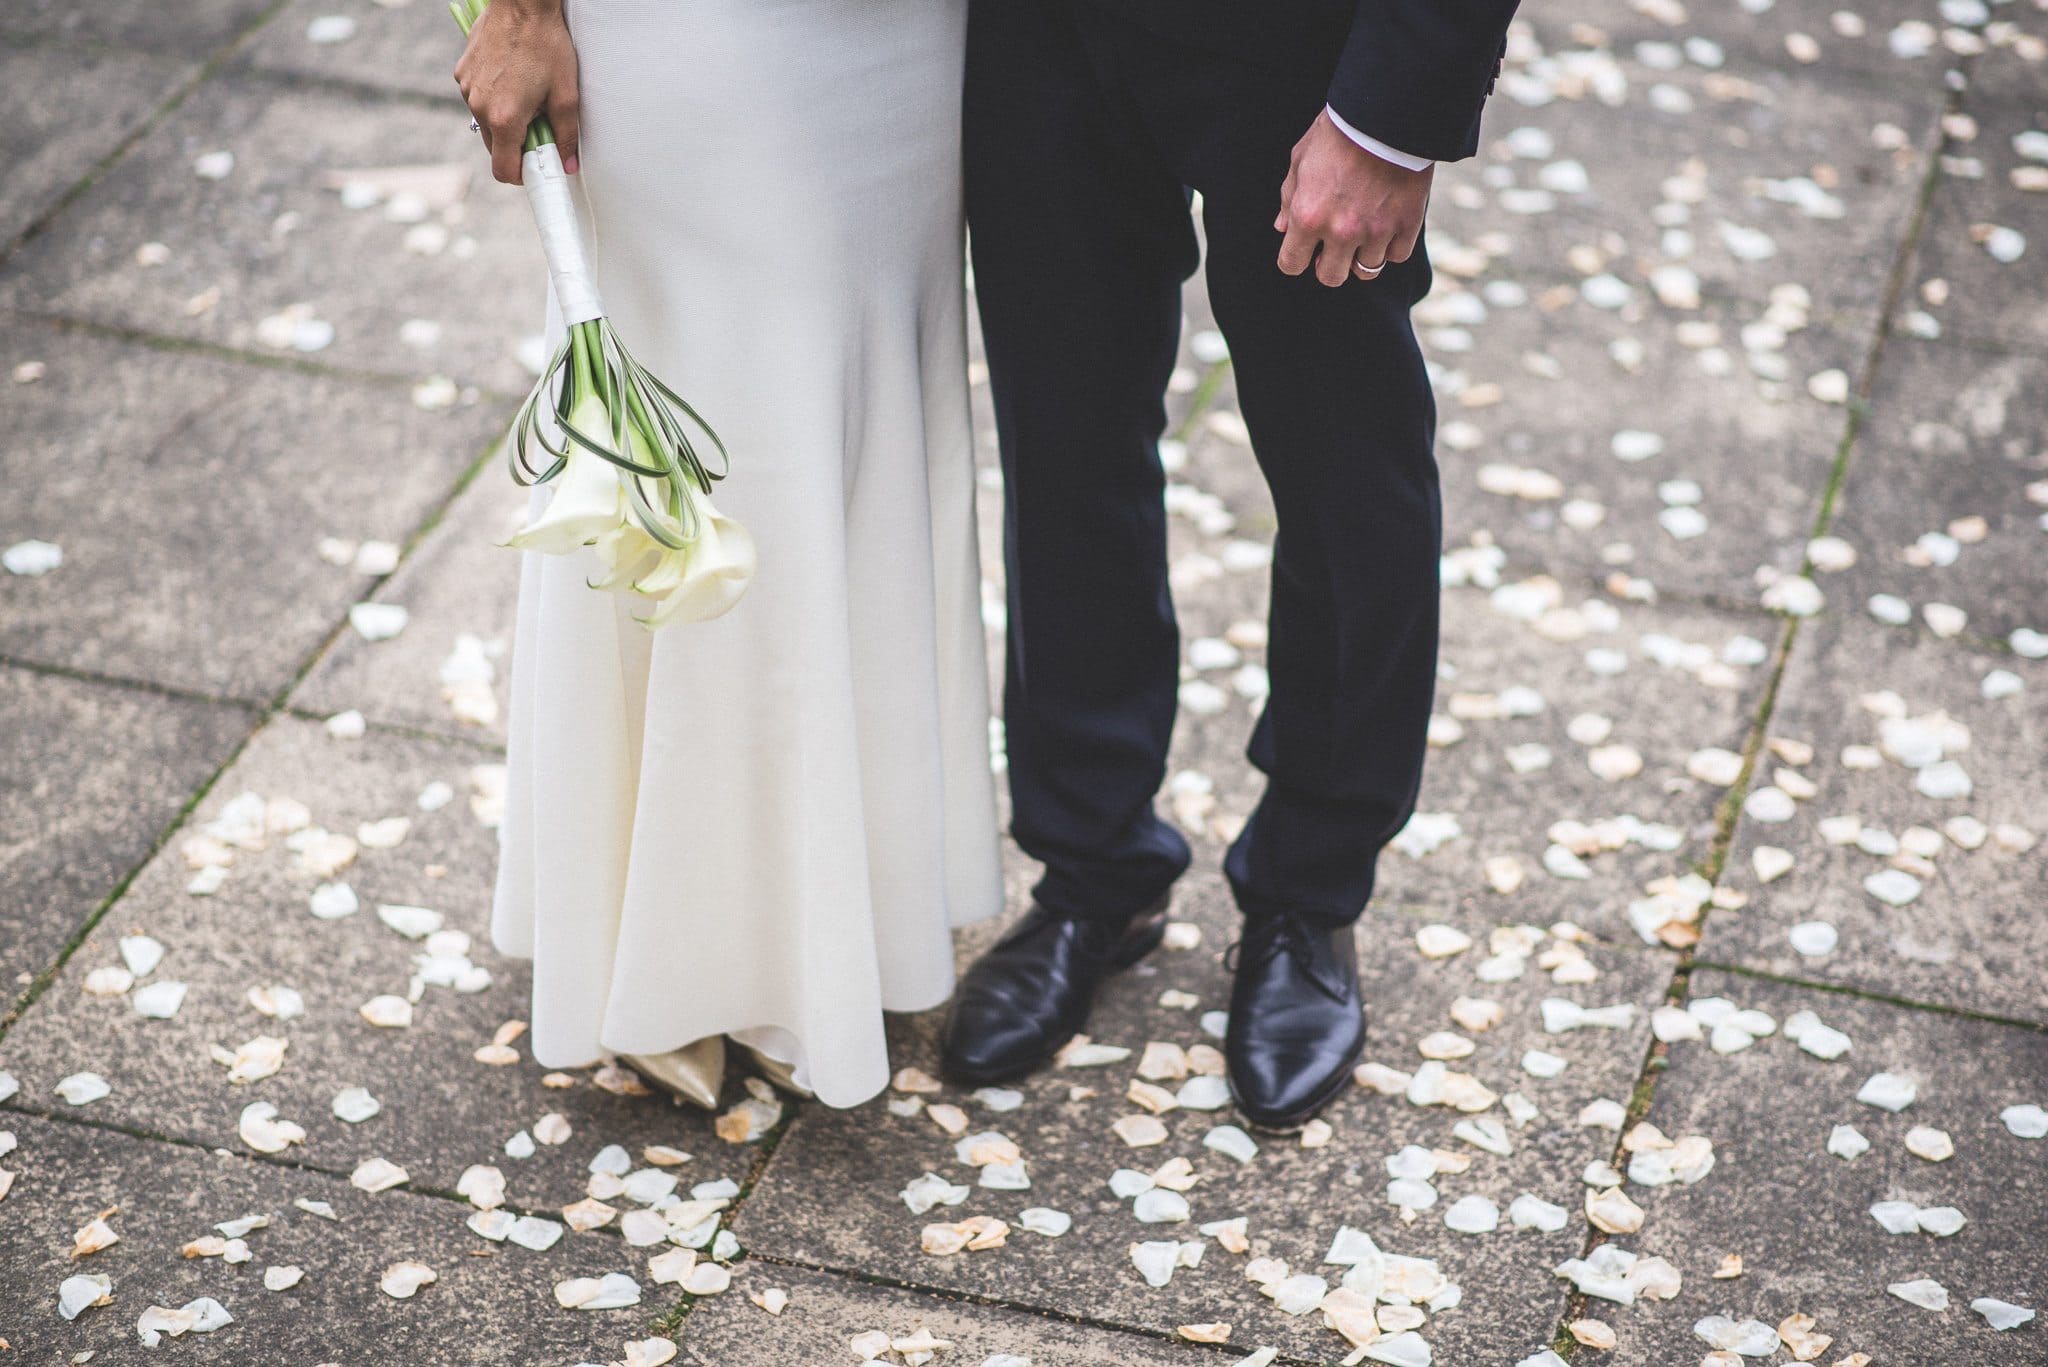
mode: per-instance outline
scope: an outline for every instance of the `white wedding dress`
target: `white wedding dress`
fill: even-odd
[[[959,132],[964,0],[568,0],[582,80],[584,226],[606,312],[640,360],[693,403],[725,440],[733,461],[715,501],[756,538],[760,565],[749,592],[725,618],[647,632],[630,619],[631,600],[585,587],[597,564],[588,556],[523,555],[511,680],[508,796],[491,928],[500,951],[533,960],[532,1051],[545,1067],[586,1066],[608,1053],[653,1055],[726,1033],[784,1062],[826,1105],[856,1105],[889,1080],[881,1011],[930,1009],[953,990],[952,928],[1001,909],[966,379]]]

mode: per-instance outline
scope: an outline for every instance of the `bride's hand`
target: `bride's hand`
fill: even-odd
[[[552,126],[566,172],[578,171],[579,106],[578,62],[559,0],[492,0],[472,29],[465,49],[453,73],[491,157],[493,177],[503,183],[520,184],[522,147],[528,125],[537,114],[545,113]]]

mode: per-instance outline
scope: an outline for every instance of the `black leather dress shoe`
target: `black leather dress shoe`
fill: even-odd
[[[1225,1046],[1229,1084],[1240,1114],[1256,1128],[1285,1133],[1296,1131],[1342,1089],[1363,1052],[1367,1022],[1357,977],[1355,942],[1350,926],[1331,931],[1314,929],[1290,914],[1248,916],[1240,942],[1233,949],[1235,974]]]
[[[1163,940],[1166,897],[1122,923],[1060,916],[1035,903],[1017,925],[969,968],[959,985],[944,1034],[941,1069],[948,1079],[963,1086],[984,1086],[1013,1080],[1051,1059],[1085,1025],[1097,987],[1106,977],[1139,961]]]

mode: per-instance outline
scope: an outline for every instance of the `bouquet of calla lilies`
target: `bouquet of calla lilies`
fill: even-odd
[[[717,435],[687,402],[632,357],[604,315],[588,264],[569,186],[551,126],[543,115],[531,121],[524,142],[521,176],[536,220],[567,335],[516,415],[507,446],[512,477],[521,485],[549,484],[554,493],[540,515],[503,543],[518,549],[566,555],[591,546],[603,569],[592,588],[636,594],[653,605],[636,619],[651,629],[675,621],[701,621],[724,614],[741,597],[753,575],[756,551],[746,528],[716,511],[709,487],[726,474],[727,454]],[[487,0],[453,0],[449,7],[465,35],[482,15]],[[716,472],[699,453],[700,441],[716,454]]]

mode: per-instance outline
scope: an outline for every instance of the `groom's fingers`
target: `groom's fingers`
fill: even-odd
[[[1353,262],[1369,267],[1376,266],[1383,268],[1406,258],[1406,252],[1399,249],[1398,242],[1392,238],[1375,235],[1366,238],[1357,245],[1347,265],[1347,272],[1361,283],[1368,283],[1378,278],[1378,274],[1363,276],[1350,269]]]
[[[1372,258],[1364,254],[1368,249],[1354,236],[1333,236],[1325,240],[1316,264],[1316,276],[1323,285],[1333,288],[1341,286],[1352,278],[1352,265],[1355,260],[1366,259],[1369,264]]]
[[[1389,245],[1388,260],[1395,262],[1405,262],[1410,258],[1416,246],[1422,226],[1422,220],[1419,216],[1412,224],[1405,226]]]
[[[1299,216],[1289,210],[1285,234],[1278,256],[1278,268],[1289,276],[1299,276],[1311,266],[1319,239],[1318,235],[1306,227]]]

